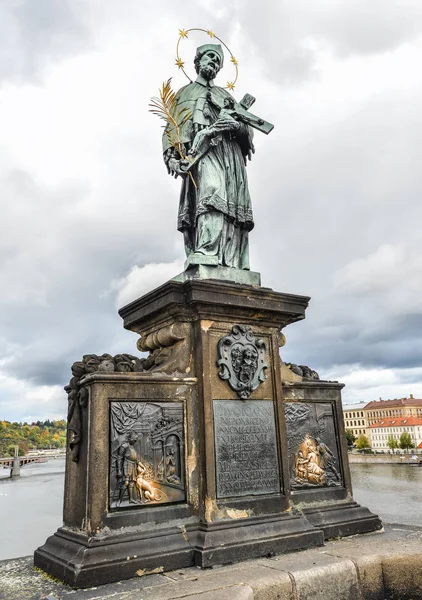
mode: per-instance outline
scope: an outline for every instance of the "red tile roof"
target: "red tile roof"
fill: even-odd
[[[369,428],[395,427],[414,426],[422,426],[422,418],[410,416],[408,417],[401,417],[380,419],[379,421],[369,426]]]
[[[399,399],[389,400],[382,400],[369,402],[365,407],[365,410],[370,409],[378,409],[399,407],[412,406],[422,407],[422,399],[404,398]]]

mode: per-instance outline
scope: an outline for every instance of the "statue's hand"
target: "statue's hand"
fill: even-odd
[[[184,164],[186,162],[189,164],[188,161],[182,161],[178,160],[174,158],[172,158],[168,161],[167,166],[167,168],[170,175],[174,176],[176,179],[180,174],[180,176],[185,177],[187,174],[186,170],[183,170]]]
[[[224,131],[237,131],[240,127],[240,123],[234,119],[234,118],[227,114],[225,114],[217,119],[212,126],[213,130],[217,133]]]
[[[182,176],[186,176],[187,174],[188,169],[191,164],[191,163],[188,159],[184,159],[179,161],[179,166]]]
[[[189,152],[189,153],[192,157],[196,155],[199,151],[201,146],[206,139],[210,137],[212,137],[212,130],[208,127],[207,127],[197,132],[195,137],[191,148]]]
[[[255,152],[255,148],[253,142],[250,142],[250,148],[247,155],[250,162],[252,160],[252,156]]]

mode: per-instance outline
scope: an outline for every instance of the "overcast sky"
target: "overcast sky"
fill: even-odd
[[[255,135],[256,154],[248,170],[256,227],[250,236],[251,268],[262,273],[262,284],[275,290],[312,296],[306,321],[287,327],[282,359],[314,367],[322,377],[346,382],[343,398],[348,403],[409,395],[422,398],[422,201],[421,145],[422,141],[422,0],[283,0],[275,1],[209,0],[143,2],[136,0],[6,0],[0,3],[0,299],[0,419],[29,420],[64,417],[68,404],[63,388],[70,376],[70,364],[86,353],[136,353],[137,335],[124,331],[116,309],[181,272],[184,258],[182,235],[175,230],[180,180],[170,179],[162,162],[160,122],[147,111],[149,99],[170,76],[176,89],[187,82],[174,64],[178,28],[210,28],[226,42],[239,62],[239,79],[234,94],[239,100],[247,91],[258,98],[253,111],[276,125],[270,136]],[[190,64],[195,47],[210,40],[201,34],[181,44],[181,57]],[[224,86],[234,73],[228,60],[216,83]]]

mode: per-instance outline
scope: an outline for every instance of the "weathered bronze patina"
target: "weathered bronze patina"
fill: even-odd
[[[342,480],[339,470],[339,457],[336,438],[333,407],[331,403],[291,402],[286,402],[284,406],[288,439],[290,474],[292,489],[300,489],[306,487],[341,486]]]
[[[183,407],[182,403],[156,403],[141,401],[134,402],[110,402],[111,415],[110,464],[110,509],[114,510],[132,505],[139,507],[149,504],[178,502],[185,500],[184,481],[184,450]]]
[[[216,465],[217,498],[280,493],[280,485],[276,431],[275,426],[275,415],[273,402],[268,400],[248,400],[241,402],[234,400],[213,400]]]
[[[255,99],[248,94],[239,105],[228,91],[214,84],[214,79],[223,66],[224,54],[220,44],[205,44],[197,49],[194,61],[197,79],[176,92],[174,111],[183,116],[183,125],[180,129],[179,150],[170,142],[168,132],[173,126],[169,125],[163,136],[164,161],[170,174],[183,177],[178,216],[178,229],[183,233],[187,257],[191,264],[211,264],[249,270],[249,248],[248,235],[254,226],[252,207],[247,181],[246,164],[254,152],[252,127],[268,134],[274,128],[270,123],[246,111]]]

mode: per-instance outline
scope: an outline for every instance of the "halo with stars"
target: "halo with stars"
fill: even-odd
[[[181,58],[179,54],[179,46],[182,39],[188,38],[188,33],[195,31],[200,31],[206,33],[209,37],[219,41],[230,54],[230,59],[233,64],[235,68],[235,76],[233,80],[227,82],[226,89],[233,90],[235,87],[236,82],[238,78],[238,62],[226,44],[216,35],[211,30],[207,30],[200,28],[192,28],[188,29],[180,29],[176,49],[176,59],[175,63],[178,68],[182,70],[183,74],[192,82],[192,80],[186,72],[184,68],[185,63]]]

